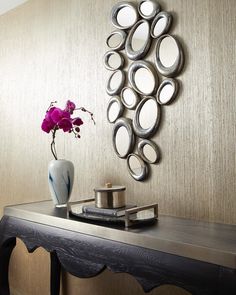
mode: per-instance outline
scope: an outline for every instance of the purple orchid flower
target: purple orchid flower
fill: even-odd
[[[75,103],[69,100],[67,102],[64,110],[54,106],[55,101],[51,103],[49,108],[46,113],[40,128],[45,132],[48,133],[52,132],[52,135],[51,150],[54,157],[57,161],[57,155],[55,145],[55,139],[56,131],[61,129],[63,132],[74,133],[74,134],[76,138],[80,138],[80,128],[77,126],[81,126],[83,123],[82,119],[80,117],[72,118],[71,117],[73,114],[75,110],[81,110],[81,111],[89,113],[94,124],[95,124],[94,117],[93,119],[93,114],[89,111],[82,107],[78,109],[76,109],[76,107]]]

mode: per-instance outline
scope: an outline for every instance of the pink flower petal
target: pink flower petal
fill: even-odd
[[[81,118],[77,117],[78,118],[73,119],[72,124],[73,122],[73,125],[79,126],[83,124],[83,122]]]
[[[61,130],[62,128],[64,132],[67,132],[71,130],[72,128],[72,126],[71,119],[67,118],[63,118],[58,122],[58,126]]]
[[[73,114],[74,109],[75,111],[76,106],[72,101],[68,100],[66,104],[65,111],[70,112],[68,113]]]
[[[44,132],[48,133],[54,128],[55,124],[52,124],[54,123],[49,120],[45,119],[44,119],[42,123],[41,128]]]
[[[51,112],[50,116],[52,120],[55,124],[58,124],[59,121],[64,118],[70,118],[70,113],[67,112],[60,109],[60,108],[56,108]]]

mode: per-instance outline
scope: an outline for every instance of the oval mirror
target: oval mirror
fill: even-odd
[[[117,96],[115,96],[110,99],[107,110],[107,118],[110,123],[114,123],[122,114],[124,110],[124,107],[120,100],[121,99]]]
[[[134,134],[132,128],[132,122],[130,119],[126,118],[118,118],[114,125],[113,132],[113,146],[116,153],[120,158],[126,158],[129,153],[132,152],[133,148],[134,148],[135,140]]]
[[[113,25],[119,29],[128,29],[134,25],[138,19],[138,14],[136,8],[134,4],[129,2],[120,2],[113,6],[111,13],[111,21]]]
[[[125,31],[119,30],[115,30],[109,35],[106,41],[107,46],[112,49],[115,50],[122,50],[124,48],[127,34],[126,33]]]
[[[139,14],[145,19],[149,20],[153,18],[160,10],[161,9],[159,4],[155,1],[151,0],[142,0],[144,1],[140,1],[138,8]]]
[[[127,158],[127,164],[128,170],[130,174],[135,180],[140,181],[146,179],[148,175],[148,168],[147,164],[143,161],[141,157],[140,158],[137,154],[131,153],[133,154],[129,154]]]
[[[157,38],[161,36],[162,34],[166,34],[168,31],[171,25],[172,21],[172,16],[167,12],[163,11],[159,13],[154,19],[151,26],[151,35],[153,38]]]
[[[158,77],[156,71],[153,66],[149,63],[145,61],[135,61],[129,66],[128,73],[128,77],[129,81],[132,86],[136,91],[137,92],[143,95],[151,95],[156,92],[158,84]]]
[[[149,49],[151,44],[150,31],[150,26],[147,20],[140,20],[133,26],[128,35],[126,40],[125,47],[126,53],[129,59],[134,60],[140,59],[144,57],[147,53]]]
[[[157,163],[160,159],[160,154],[159,149],[155,143],[149,140],[145,139],[144,139],[140,141],[138,145],[138,152],[141,158],[146,162],[152,164]]]
[[[136,135],[142,138],[147,138],[153,136],[157,130],[160,121],[161,111],[161,110],[159,105],[154,97],[149,96],[144,98],[143,98],[138,105],[135,111],[135,113],[133,121],[133,128]]]
[[[160,85],[157,92],[157,100],[159,104],[163,104],[162,105],[171,103],[175,98],[177,95],[179,86],[177,80],[176,80],[169,78],[170,79],[165,79]]]
[[[119,53],[115,51],[111,50],[111,51],[106,52],[104,56],[104,64],[106,69],[114,71],[115,70],[122,68],[124,64],[124,60],[123,56]]]
[[[120,70],[116,70],[116,71],[112,73],[108,80],[107,84],[106,89],[107,94],[112,96],[115,95],[119,94],[123,87],[125,82],[125,76],[124,72]]]
[[[140,100],[139,96],[132,88],[128,87],[124,87],[121,92],[121,100],[124,106],[129,109],[134,109],[136,107]]]
[[[183,52],[179,42],[178,42],[176,38],[170,35],[163,35],[157,40],[156,49],[156,65],[159,72],[164,76],[169,77],[173,77],[179,74],[183,66]]]

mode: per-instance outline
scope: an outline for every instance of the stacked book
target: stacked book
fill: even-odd
[[[111,209],[99,208],[94,205],[96,204],[87,204],[82,206],[82,212],[86,214],[93,215],[97,215],[107,217],[121,217],[125,215],[125,210],[136,207],[136,205],[130,205],[132,204],[127,205],[124,207]]]

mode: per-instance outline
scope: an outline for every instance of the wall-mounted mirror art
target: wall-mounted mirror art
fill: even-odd
[[[106,91],[111,97],[107,105],[107,118],[108,122],[114,124],[112,138],[114,150],[118,157],[127,160],[127,168],[131,176],[138,181],[144,181],[150,174],[150,165],[159,163],[160,159],[160,150],[158,145],[154,142],[153,138],[157,131],[161,121],[161,109],[174,101],[179,92],[179,83],[176,77],[182,72],[184,61],[184,53],[179,39],[170,32],[172,21],[172,14],[162,9],[157,0],[140,0],[136,3],[123,1],[115,4],[111,11],[110,17],[113,29],[106,39],[106,43],[109,49],[104,56],[104,66],[111,73],[106,86]]]

